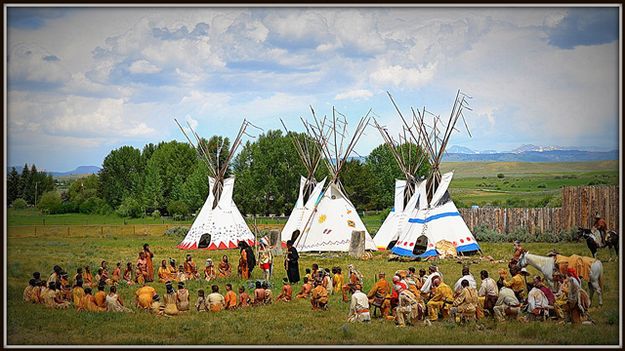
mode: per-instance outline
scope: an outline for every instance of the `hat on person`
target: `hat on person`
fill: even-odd
[[[595,217],[596,219],[601,218],[600,214],[598,213],[596,213]]]
[[[399,276],[395,275],[396,276],[393,276],[392,280],[394,281],[392,282],[396,282],[400,281],[400,280]]]
[[[520,240],[516,240],[515,239],[514,244],[519,245],[521,244],[521,241]]]
[[[522,268],[520,272],[523,275],[529,276],[530,274],[527,270],[526,268]]]
[[[211,258],[208,258],[206,261],[206,266],[212,266],[213,264],[213,262]]]

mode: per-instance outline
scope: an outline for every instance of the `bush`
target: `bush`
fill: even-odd
[[[144,210],[139,201],[127,195],[122,201],[116,212],[123,217],[138,218],[143,216]]]
[[[79,212],[79,208],[78,204],[72,201],[66,201],[68,202],[63,202],[63,203],[58,213],[75,213]]]
[[[501,179],[505,177],[503,173],[498,173],[497,176],[497,178]]]
[[[90,197],[84,201],[80,204],[79,209],[80,213],[93,214],[107,214],[105,213],[99,213],[104,210],[109,209],[108,205],[104,200],[97,197]]]
[[[60,194],[56,191],[50,191],[43,194],[37,206],[42,212],[51,214],[58,213],[62,206],[62,202]]]
[[[380,223],[383,223],[390,213],[391,212],[391,208],[389,208],[382,210],[380,213]]]
[[[537,188],[545,188],[547,187],[546,184],[542,183],[540,184],[539,185],[538,183]]]
[[[159,219],[161,216],[161,214],[159,210],[154,210],[151,215],[153,219]]]
[[[564,242],[572,242],[577,241],[577,231],[573,229],[566,231],[562,231],[555,233],[550,232],[530,234],[526,229],[518,229],[510,233],[500,233],[483,225],[481,226],[477,226],[473,228],[473,234],[478,242],[490,242],[494,243],[507,242],[512,242],[515,240],[520,240],[523,242],[547,242],[551,243]]]
[[[26,208],[28,204],[27,203],[23,198],[16,198],[11,205],[14,209],[24,209]]]
[[[185,227],[181,226],[175,226],[177,227],[172,227],[168,229],[165,231],[165,235],[170,236],[180,237],[184,238],[188,232],[190,228]]]
[[[184,201],[180,200],[174,200],[176,201],[171,201],[168,206],[167,209],[170,214],[174,219],[175,220],[179,220],[183,219],[187,216],[189,215],[189,207]]]

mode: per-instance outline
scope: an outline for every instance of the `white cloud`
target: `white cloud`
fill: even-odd
[[[353,99],[366,99],[374,95],[373,94],[373,93],[368,90],[364,89],[356,89],[358,90],[353,90],[342,92],[336,95],[334,99],[336,100]]]
[[[62,84],[69,80],[71,75],[61,62],[62,60],[45,49],[36,45],[23,43],[19,43],[11,47],[8,59],[9,67],[9,79],[14,82],[25,81],[35,83],[53,83]]]
[[[420,66],[416,68],[406,68],[399,65],[383,66],[371,74],[371,78],[372,82],[381,86],[393,85],[398,87],[411,88],[419,88],[432,81],[436,72],[437,64],[430,64],[426,66]]]
[[[146,60],[137,60],[132,63],[129,68],[129,72],[136,74],[151,74],[160,72],[161,70],[159,67],[153,64]]]

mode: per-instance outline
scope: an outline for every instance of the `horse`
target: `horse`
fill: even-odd
[[[555,266],[554,257],[542,256],[531,254],[527,252],[522,253],[519,259],[518,264],[519,267],[524,267],[530,265],[539,270],[545,278],[550,286],[553,286],[553,274]],[[602,298],[603,278],[603,267],[600,260],[596,260],[591,264],[590,275],[590,280],[588,284],[590,298],[591,302],[595,290],[598,292],[599,304],[601,307],[603,302]]]
[[[596,258],[596,255],[598,248],[608,247],[608,249],[614,248],[616,254],[618,257],[619,243],[619,237],[618,233],[612,230],[608,231],[605,236],[605,240],[604,244],[599,237],[599,233],[593,233],[593,230],[585,228],[578,227],[578,237],[583,238],[586,240],[587,245],[591,252],[593,258]]]

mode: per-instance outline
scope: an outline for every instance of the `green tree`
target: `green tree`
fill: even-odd
[[[152,200],[156,200],[160,208],[165,203],[169,203],[170,201],[183,199],[182,194],[182,187],[189,175],[190,170],[199,161],[195,150],[189,144],[176,141],[172,141],[165,143],[161,143],[153,153],[147,163],[147,168],[150,174],[146,174],[149,179],[150,187],[155,190],[162,189],[156,193],[163,195],[155,195]],[[160,181],[156,180],[157,175]],[[144,199],[147,194],[144,192]]]
[[[55,213],[61,209],[62,203],[60,194],[56,191],[48,191],[42,195],[40,200],[38,200],[37,206],[42,212],[51,214]]]
[[[19,188],[20,184],[20,176],[15,167],[12,167],[11,170],[7,176],[7,203],[10,204],[14,202],[19,196],[20,190]]]
[[[188,177],[182,188],[182,196],[189,206],[191,212],[194,212],[203,206],[208,196],[209,186],[209,173],[208,168],[205,162],[199,161],[193,166],[191,173]]]
[[[74,203],[78,206],[87,199],[94,197],[98,197],[98,193],[100,188],[100,183],[98,175],[93,174],[86,177],[82,177],[75,180],[71,182],[67,192],[70,201]]]
[[[290,136],[284,136],[280,130],[270,130],[260,135],[254,143],[247,142],[235,160],[233,167],[237,180],[234,191],[234,200],[244,213],[259,214],[274,214],[289,213],[297,199],[300,175],[306,175],[305,169],[294,147]]]
[[[24,198],[29,204],[33,204],[34,200],[34,189],[31,187],[32,183],[32,179],[30,175],[30,171],[27,164],[25,164],[23,169],[21,173],[21,179],[20,186],[21,190],[18,196]]]
[[[159,166],[156,162],[152,162],[147,165],[143,191],[143,204],[147,211],[163,208],[163,182],[160,175]]]
[[[340,175],[341,182],[345,190],[347,196],[357,210],[371,210],[375,207],[372,202],[375,184],[376,184],[375,179],[368,164],[362,163],[356,159],[352,159],[345,164]]]
[[[179,219],[183,219],[189,215],[189,206],[184,201],[180,200],[173,200],[175,201],[171,201],[167,207],[167,209],[170,215],[172,215],[174,219],[178,220]]]
[[[127,196],[123,198],[123,199],[116,212],[121,216],[124,217],[137,218],[142,217],[145,211],[140,202],[132,196]]]
[[[15,209],[25,209],[27,206],[27,204],[25,200],[21,198],[18,198],[13,201],[11,206]]]
[[[114,208],[118,207],[127,195],[140,193],[142,186],[143,174],[144,170],[141,161],[141,154],[139,150],[130,146],[124,146],[110,152],[103,161],[103,166],[99,174],[100,184],[100,193],[105,201]]]
[[[394,197],[395,179],[406,179],[404,174],[397,163],[389,146],[384,143],[372,150],[365,162],[370,168],[372,175],[375,179],[375,185],[372,191],[372,206],[376,209],[381,210],[392,206],[394,201]],[[399,147],[399,151],[402,156],[411,167],[417,165],[419,161],[423,160],[419,168],[416,173],[416,177],[422,177],[427,175],[430,170],[430,165],[422,149],[412,144],[403,144]]]

